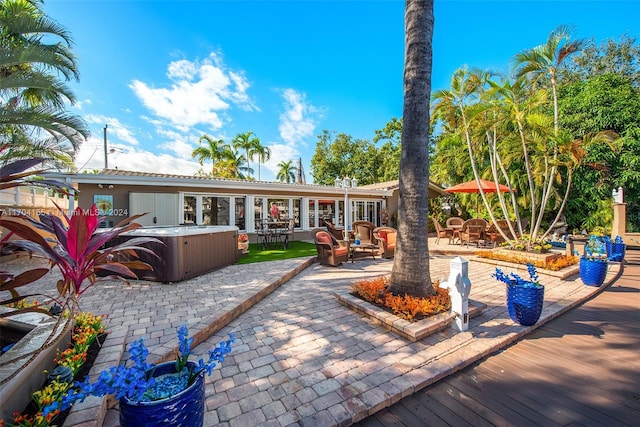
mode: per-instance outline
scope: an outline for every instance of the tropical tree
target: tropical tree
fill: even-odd
[[[245,164],[247,164],[245,156],[238,151],[233,147],[227,146],[223,153],[221,158],[216,165],[214,175],[222,178],[243,179],[247,179],[247,176],[251,174],[254,171]]]
[[[559,116],[558,85],[558,74],[564,61],[572,55],[580,51],[585,44],[584,40],[570,41],[572,28],[568,26],[559,26],[556,30],[552,31],[545,44],[527,50],[516,55],[515,59],[516,65],[516,76],[529,76],[534,86],[547,78],[551,88],[553,103],[553,115],[554,133],[557,138],[560,130]],[[550,178],[543,189],[542,202],[543,207],[547,205],[553,191],[554,180]],[[553,156],[550,164],[549,177],[555,177],[557,166],[556,161],[560,147],[552,145]],[[538,213],[538,219],[532,233],[535,237],[542,221],[544,212],[542,208]],[[559,209],[555,218],[550,226],[550,229],[557,222],[563,213],[562,209]]]
[[[277,174],[276,178],[281,182],[291,183],[296,181],[296,174],[297,168],[294,166],[292,161],[280,161],[277,166],[280,168]]]
[[[425,235],[427,229],[428,211],[429,158],[428,154],[429,134],[429,107],[431,87],[432,52],[432,40],[434,24],[433,0],[407,0],[405,4],[405,54],[403,120],[399,181],[398,238],[391,275],[391,291],[396,294],[406,294],[425,297],[434,293],[430,275],[427,239],[415,237]]]
[[[207,135],[202,135],[199,140],[199,146],[192,151],[192,158],[197,158],[199,164],[202,166],[205,161],[212,161],[212,167],[211,171],[213,175],[216,175],[216,171],[217,163],[223,159],[225,155],[225,151],[229,149],[229,146],[221,139],[215,139]],[[204,141],[206,145],[202,145]]]
[[[12,146],[11,156],[32,156],[37,155],[46,159],[53,158],[55,166],[71,166],[74,153],[89,134],[88,128],[82,119],[65,111],[65,105],[76,101],[74,94],[57,76],[62,75],[65,80],[78,79],[78,67],[72,48],[72,37],[66,29],[49,18],[39,8],[40,1],[7,0],[0,3],[0,138]]]
[[[250,170],[250,160],[252,160],[254,156],[258,155],[261,146],[259,138],[257,138],[253,132],[249,131],[244,133],[238,134],[232,141],[232,146],[236,148],[241,149],[245,151],[245,157],[247,164],[247,166]],[[252,177],[249,174],[248,178]]]
[[[584,40],[570,41],[572,29],[570,26],[560,26],[551,32],[545,44],[524,51],[515,55],[516,68],[516,77],[520,77],[526,75],[530,77],[533,84],[535,85],[547,79],[551,88],[553,99],[553,106],[554,128],[556,134],[559,130],[559,118],[558,95],[557,91],[558,85],[558,74],[564,61],[572,55],[580,51],[585,44]]]
[[[264,163],[270,159],[271,155],[271,150],[268,146],[259,145],[256,150],[255,153],[258,160],[258,180],[262,179],[261,178],[261,163]]]

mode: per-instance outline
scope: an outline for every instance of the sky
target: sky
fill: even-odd
[[[302,162],[307,184],[313,182],[310,164],[319,135],[326,130],[335,135],[343,133],[358,139],[372,140],[376,129],[381,129],[393,118],[402,117],[404,49],[404,0],[274,0],[254,1],[182,0],[44,0],[44,13],[71,31],[80,74],[80,82],[69,82],[78,102],[68,110],[84,118],[92,135],[80,148],[75,163],[80,171],[105,168],[104,139],[106,125],[108,167],[126,170],[185,175],[211,170],[211,163],[200,165],[191,155],[203,134],[229,143],[237,134],[252,131],[271,152],[271,159],[259,168],[256,159],[250,162],[255,179],[275,180],[280,161]],[[535,1],[502,0],[488,1],[435,0],[435,23],[433,45],[432,90],[448,89],[453,72],[464,65],[507,72],[516,53],[544,43],[550,32],[560,25],[572,25],[574,38],[594,39],[597,44],[626,35],[640,38],[640,0],[608,1],[575,0]]]

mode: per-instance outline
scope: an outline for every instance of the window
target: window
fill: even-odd
[[[235,197],[235,223],[236,227],[240,230],[246,230],[245,213],[245,205],[246,201],[244,197]]]
[[[194,196],[185,196],[184,199],[183,220],[183,224],[196,224],[196,216],[197,198]]]

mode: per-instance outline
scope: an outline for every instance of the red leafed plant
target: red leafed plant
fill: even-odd
[[[372,303],[390,311],[402,318],[410,321],[422,319],[436,314],[448,311],[451,305],[448,290],[440,288],[437,281],[433,283],[435,294],[426,298],[420,298],[407,295],[393,295],[388,289],[389,279],[388,275],[359,281],[354,284],[353,289],[354,294],[364,300]]]
[[[98,214],[98,208],[94,203],[88,211],[77,207],[69,218],[58,206],[61,216],[50,214],[41,214],[38,220],[26,215],[0,217],[0,225],[23,240],[7,240],[10,235],[3,237],[3,252],[24,252],[47,259],[61,271],[62,279],[57,282],[57,291],[60,297],[68,296],[75,305],[79,296],[98,281],[108,279],[137,278],[132,269],[144,270],[152,268],[147,264],[139,260],[136,251],[142,251],[155,255],[153,251],[139,245],[149,242],[162,243],[157,239],[146,237],[138,237],[110,247],[103,246],[117,235],[142,227],[134,220],[144,214],[129,217],[111,229],[97,230],[102,219]],[[48,270],[40,268],[25,272],[15,277],[8,275],[0,284],[0,290],[12,292],[11,300],[0,301],[0,304],[13,303],[25,298],[17,293],[16,289],[26,285],[43,276]],[[127,255],[117,261],[113,258],[118,252]],[[98,279],[98,272],[106,272],[105,277]]]

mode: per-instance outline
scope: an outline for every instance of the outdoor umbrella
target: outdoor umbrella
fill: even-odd
[[[480,187],[475,179],[470,181],[455,185],[449,188],[445,189],[446,192],[453,193],[480,193]],[[482,186],[482,190],[486,193],[504,192],[508,192],[509,188],[505,185],[499,184],[497,187],[494,182],[480,179],[480,185]],[[478,211],[478,199],[476,196],[476,204],[477,206],[476,211]]]

